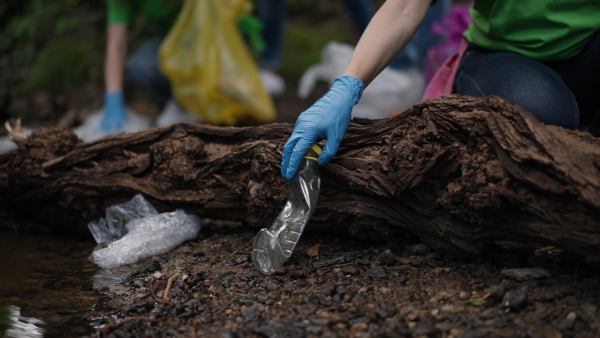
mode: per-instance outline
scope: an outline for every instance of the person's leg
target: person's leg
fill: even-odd
[[[262,68],[277,70],[281,67],[281,59],[285,22],[287,18],[287,5],[285,0],[258,0],[256,11],[258,18],[263,22],[262,36],[266,44],[266,48],[262,54],[260,63]]]
[[[125,71],[125,80],[148,93],[151,98],[157,103],[161,110],[171,97],[171,87],[169,81],[161,72],[159,66],[158,52],[163,39],[161,38],[156,38],[143,45],[130,59],[127,64]]]
[[[577,129],[579,121],[579,112],[575,98],[559,74],[551,68],[539,61],[515,53],[490,51],[475,47],[467,50],[460,64],[455,81],[455,92],[459,94],[483,97],[494,95],[500,96],[513,104],[522,106],[529,111],[543,123],[561,126],[566,128]]]
[[[581,116],[581,123],[583,127],[589,126],[589,131],[596,136],[600,136],[600,30],[583,50],[579,55],[567,61],[547,64],[560,74],[571,91],[576,98]]]

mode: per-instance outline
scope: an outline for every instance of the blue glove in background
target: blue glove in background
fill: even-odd
[[[124,97],[122,92],[113,92],[105,94],[105,109],[103,118],[101,124],[102,129],[105,134],[116,134],[124,131],[127,118],[125,108]]]
[[[320,138],[325,137],[327,141],[322,153],[319,157],[318,162],[322,166],[334,156],[348,128],[351,118],[352,107],[359,101],[365,86],[359,79],[346,75],[335,79],[329,91],[313,105],[298,117],[294,130],[284,147],[281,173],[284,178],[291,179],[296,173],[302,158],[310,147]]]

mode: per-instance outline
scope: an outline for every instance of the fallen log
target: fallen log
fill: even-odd
[[[479,254],[487,243],[502,240],[528,241],[552,245],[596,260],[600,259],[600,140],[587,133],[543,125],[528,112],[497,97],[479,98],[453,95],[420,103],[396,117],[382,120],[354,119],[335,158],[321,169],[322,185],[318,207],[307,229],[340,229],[356,235],[386,237],[410,232],[435,249],[461,257]],[[85,233],[87,223],[102,216],[107,206],[127,200],[140,192],[161,211],[181,208],[202,217],[243,222],[256,227],[269,226],[287,199],[287,183],[279,173],[282,149],[293,128],[293,124],[275,124],[238,128],[184,123],[145,131],[108,137],[84,144],[70,130],[55,128],[41,129],[18,141],[18,150],[0,154],[0,211],[5,219],[26,218]]]

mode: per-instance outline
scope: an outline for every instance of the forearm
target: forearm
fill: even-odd
[[[387,0],[376,13],[358,42],[357,46],[342,75],[350,75],[362,81],[366,87],[382,70],[386,68],[410,40],[423,21],[432,0]]]
[[[105,92],[117,92],[123,90],[123,81],[124,65],[127,53],[127,26],[124,24],[113,24],[108,27],[107,37],[108,36],[107,42],[104,71],[105,81]]]

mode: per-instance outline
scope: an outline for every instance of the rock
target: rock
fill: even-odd
[[[313,262],[312,261],[313,268],[318,269],[331,266],[338,265],[345,263],[346,263],[346,260],[344,256],[338,256],[340,257],[336,257],[324,260]]]
[[[396,257],[392,254],[390,250],[388,250],[390,249],[386,250],[378,256],[378,260],[381,265],[387,266],[394,265],[396,262]]]
[[[421,244],[409,245],[406,246],[405,249],[417,256],[425,256],[431,252],[431,248],[430,248],[426,245],[422,243]]]
[[[359,270],[355,267],[351,265],[347,266],[342,267],[342,272],[347,275],[357,275],[359,272]]]
[[[458,335],[458,338],[479,338],[488,337],[488,333],[485,329],[481,328],[475,328],[477,329],[472,329],[465,331]]]
[[[244,318],[249,321],[253,321],[257,320],[260,316],[262,311],[261,310],[258,306],[252,306],[248,308],[246,308],[242,307],[242,309],[241,313]]]
[[[517,310],[525,306],[527,301],[527,287],[522,287],[515,290],[509,291],[504,295],[502,302],[502,306],[509,309],[513,310]]]
[[[564,331],[573,328],[574,324],[574,321],[570,319],[566,318],[561,318],[553,321],[552,320],[552,325],[557,329],[561,331]]]
[[[511,269],[505,269],[501,271],[502,274],[510,278],[515,279],[519,281],[524,281],[532,279],[546,278],[551,277],[550,273],[546,270],[541,268],[515,268]]]
[[[372,268],[374,269],[370,269],[368,272],[369,277],[376,278],[383,278],[387,277],[387,274],[384,269],[380,268]]]

